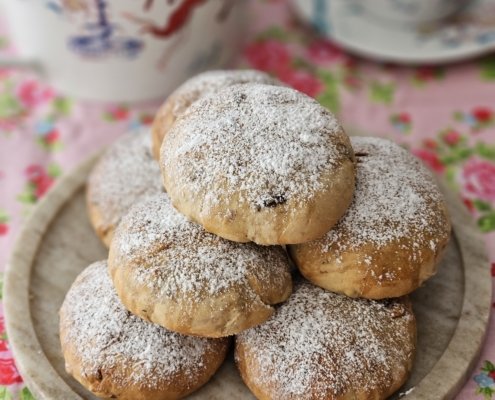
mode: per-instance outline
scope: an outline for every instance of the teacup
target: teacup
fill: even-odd
[[[19,57],[0,59],[0,65],[11,65],[35,67],[41,70],[51,84],[65,94],[87,99],[109,101],[137,101],[162,98],[190,76],[204,70],[224,66],[239,48],[244,18],[244,0],[9,0],[3,0],[14,45]]]

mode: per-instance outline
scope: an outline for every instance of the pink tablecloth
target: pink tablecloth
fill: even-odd
[[[438,174],[446,178],[454,190],[458,192],[484,234],[492,262],[491,273],[495,276],[495,54],[463,64],[440,68],[403,68],[373,63],[352,57],[329,43],[298,27],[289,14],[283,1],[257,1],[252,8],[254,25],[239,63],[270,72],[283,81],[316,98],[339,115],[345,126],[390,138],[408,147]],[[3,268],[20,227],[38,200],[61,174],[69,170],[98,148],[109,143],[126,130],[150,124],[157,104],[130,106],[123,104],[87,104],[63,97],[28,73],[12,70],[0,70],[0,267]],[[490,399],[495,396],[495,325],[492,321],[484,350],[477,366],[458,399]],[[5,333],[2,313],[0,308],[0,399],[32,398],[16,369]],[[0,37],[2,51],[8,51],[8,38],[5,32]]]

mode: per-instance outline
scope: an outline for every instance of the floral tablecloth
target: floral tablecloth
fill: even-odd
[[[440,176],[444,177],[459,194],[484,234],[491,259],[491,274],[495,277],[495,54],[462,64],[443,67],[404,68],[374,63],[353,57],[298,25],[287,9],[284,1],[257,1],[252,3],[250,34],[238,64],[270,72],[281,80],[314,97],[338,114],[345,126],[372,134],[390,138],[406,146]],[[127,105],[123,104],[91,104],[64,97],[34,76],[22,71],[2,69],[0,73],[0,269],[4,268],[17,233],[34,206],[60,175],[68,171],[93,152],[112,141],[127,130],[150,124],[158,104]],[[492,318],[487,341],[480,359],[472,375],[460,393],[457,399],[495,399],[495,324]],[[32,399],[16,369],[4,328],[3,313],[0,307],[0,399]],[[11,51],[5,27],[0,22],[0,51]]]

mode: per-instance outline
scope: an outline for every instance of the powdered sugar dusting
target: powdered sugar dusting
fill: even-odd
[[[207,211],[231,196],[236,196],[240,205],[245,204],[257,210],[291,201],[294,207],[307,202],[318,190],[329,190],[322,182],[322,177],[353,156],[347,138],[333,115],[308,96],[289,88],[258,84],[232,86],[197,101],[176,122],[165,138],[161,151],[162,168],[172,181],[180,182],[181,189],[202,203],[203,211]]]
[[[121,304],[114,289],[107,270],[106,261],[100,261],[93,264],[81,273],[67,294],[61,309],[61,326],[65,334],[61,335],[62,344],[76,352],[82,364],[82,370],[85,376],[99,376],[104,379],[106,374],[112,374],[111,380],[118,386],[125,387],[130,384],[136,384],[153,389],[174,381],[175,376],[183,375],[189,378],[181,381],[194,387],[195,380],[208,370],[202,359],[206,353],[219,351],[225,343],[221,340],[209,339],[180,335],[143,320],[129,313]]]
[[[399,393],[398,399],[399,398],[400,398],[404,397],[408,395],[414,391],[415,387],[412,387],[403,392]]]
[[[263,247],[252,244],[241,244],[223,239],[207,232],[199,225],[189,221],[174,209],[169,200],[165,193],[150,197],[137,205],[125,216],[116,232],[111,251],[127,264],[139,259],[138,266],[133,273],[136,280],[142,284],[152,288],[154,292],[164,297],[173,299],[179,296],[186,296],[195,301],[200,301],[207,296],[220,293],[236,285],[242,285],[249,288],[248,277],[256,276],[260,282],[270,282],[276,285],[283,285],[288,279],[290,268],[286,254],[281,247]]]
[[[143,128],[137,132],[129,133],[125,135],[113,144],[102,156],[90,175],[88,182],[90,202],[100,208],[103,225],[117,225],[122,217],[136,201],[145,196],[162,192],[163,188],[159,167],[156,161],[151,157],[151,136],[148,128]]]
[[[379,248],[395,240],[406,238],[417,241],[409,243],[412,250],[427,247],[433,248],[437,245],[431,240],[422,244],[424,234],[446,230],[447,222],[444,215],[438,212],[439,204],[443,202],[442,196],[431,175],[421,163],[408,152],[399,146],[388,140],[376,138],[352,137],[351,141],[357,158],[357,171],[355,197],[347,212],[338,224],[320,242],[323,251],[328,251],[329,247],[336,244],[338,249],[344,251],[356,248],[368,242]]]
[[[173,94],[174,104],[173,112],[175,116],[179,116],[195,101],[201,97],[215,93],[224,88],[237,84],[254,83],[258,83],[276,85],[280,85],[281,83],[267,74],[260,71],[252,70],[216,70],[209,71],[199,74],[183,83]]]
[[[373,389],[385,395],[389,387],[406,378],[414,353],[414,317],[410,309],[399,300],[390,300],[379,302],[362,299],[355,299],[329,292],[305,282],[300,282],[287,302],[280,306],[274,316],[262,325],[243,332],[237,336],[238,345],[246,349],[248,359],[253,359],[253,365],[260,368],[250,377],[258,387],[269,387],[275,398],[294,399],[316,399],[343,398],[355,391],[370,393]]]

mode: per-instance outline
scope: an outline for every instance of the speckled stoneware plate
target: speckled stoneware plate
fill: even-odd
[[[71,400],[95,398],[65,372],[58,336],[58,310],[69,287],[79,272],[94,261],[106,258],[107,252],[91,229],[86,213],[84,197],[85,180],[96,159],[92,158],[67,175],[47,194],[34,211],[19,238],[7,270],[5,281],[5,310],[8,334],[20,371],[37,399]],[[413,374],[401,391],[407,400],[418,399],[428,400],[452,398],[464,382],[478,356],[485,335],[491,302],[491,284],[487,259],[482,240],[464,207],[453,194],[444,189],[453,221],[454,234],[438,274],[412,295],[413,302],[418,321],[418,352]],[[204,387],[189,398],[208,400],[254,399],[239,377],[231,356],[214,378]]]

